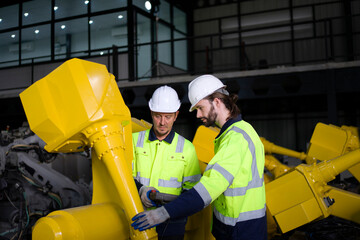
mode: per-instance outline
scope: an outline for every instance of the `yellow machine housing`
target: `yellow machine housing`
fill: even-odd
[[[95,239],[155,239],[157,235],[154,228],[143,232],[136,231],[130,226],[131,218],[138,213],[144,210],[131,174],[132,148],[132,139],[131,118],[129,110],[125,104],[112,74],[109,74],[104,65],[77,59],[73,59],[66,62],[42,79],[36,82],[20,94],[21,99],[30,127],[46,144],[45,149],[50,152],[78,152],[91,148],[93,176],[93,197],[91,205],[72,209],[67,209],[53,212],[46,217],[41,218],[34,226],[33,239],[72,239],[84,240]]]

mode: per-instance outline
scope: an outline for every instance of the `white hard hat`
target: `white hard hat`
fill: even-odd
[[[226,87],[219,79],[212,75],[203,75],[196,78],[192,81],[190,83],[188,87],[188,95],[191,105],[190,109],[188,110],[191,112],[193,111],[195,106],[199,101],[217,91],[218,90],[223,89],[223,93],[228,95],[228,93],[224,88]]]
[[[153,94],[152,97],[148,103],[150,110],[154,112],[169,113],[173,113],[177,111],[180,107],[181,103],[178,97],[177,93],[174,89],[170,87],[165,85],[156,89]]]

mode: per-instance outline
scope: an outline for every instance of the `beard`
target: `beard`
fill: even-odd
[[[213,105],[212,105],[207,117],[203,117],[202,119],[203,121],[206,120],[204,123],[205,126],[207,127],[212,126],[216,126],[215,123],[217,116],[217,114],[214,109]]]
[[[155,133],[155,134],[157,137],[161,137],[166,135],[171,131],[167,129],[168,130],[160,131],[159,129],[155,128],[153,129]]]

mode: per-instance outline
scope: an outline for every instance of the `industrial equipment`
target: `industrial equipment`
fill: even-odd
[[[130,227],[131,217],[144,210],[131,175],[132,143],[131,132],[148,129],[152,125],[144,121],[131,118],[130,113],[122,98],[114,78],[103,65],[77,59],[73,59],[66,62],[42,79],[38,81],[20,94],[21,99],[32,131],[44,141],[47,154],[56,153],[77,153],[91,150],[93,189],[91,204],[74,207],[77,203],[66,204],[61,208],[50,208],[33,226],[32,239],[89,240],[94,239],[157,239],[155,229],[140,232]],[[266,161],[265,166],[271,175],[266,175],[266,184],[268,227],[270,239],[277,234],[284,234],[308,224],[313,223],[330,216],[336,216],[356,224],[360,224],[360,198],[358,193],[338,188],[328,183],[343,171],[349,169],[358,180],[360,156],[359,141],[354,128],[334,126],[318,123],[310,142],[310,147],[306,153],[301,153],[278,146],[262,138],[266,153]],[[185,239],[213,239],[211,232],[211,222],[212,212],[210,206],[190,217],[186,227]],[[203,172],[213,155],[213,141],[220,129],[199,126],[193,141]],[[295,167],[289,167],[275,158],[274,153],[295,157],[305,162]],[[24,217],[19,218],[23,221],[17,225],[30,226]],[[21,197],[21,189],[13,183],[15,192]],[[23,208],[18,211],[23,217],[23,210],[30,210],[23,203]],[[0,161],[0,170],[4,167]]]
[[[32,236],[34,240],[39,239],[87,239],[154,239],[157,235],[154,229],[141,232],[137,231],[130,227],[131,217],[144,210],[131,174],[132,147],[131,134],[131,119],[129,110],[125,104],[112,74],[109,73],[104,65],[77,59],[73,59],[66,62],[42,79],[36,82],[20,94],[21,99],[30,127],[46,144],[45,149],[49,152],[78,152],[91,148],[93,187],[92,205],[71,208],[53,212],[37,221],[34,227]]]
[[[318,123],[313,133],[307,153],[298,152],[278,146],[261,137],[265,150],[265,167],[273,175],[270,177],[265,175],[268,222],[268,231],[270,239],[278,233],[283,234],[312,222],[326,218],[331,215],[353,222],[355,226],[360,223],[360,197],[359,192],[346,191],[327,184],[339,174],[348,169],[352,169],[353,176],[357,178],[360,172],[357,168],[360,162],[360,155],[359,142],[357,131],[352,128],[344,126],[340,127]],[[204,126],[200,126],[197,131],[193,141],[200,161],[207,163],[210,161],[213,155],[212,142],[220,130],[217,128],[208,128]],[[290,156],[304,161],[311,164],[302,164],[296,167],[292,168],[283,164],[272,155],[273,153]]]
[[[43,144],[42,140],[31,132],[27,125],[18,129],[2,131],[1,135],[0,158],[0,239],[31,239],[31,228],[39,218],[46,215],[55,210],[66,208],[86,205],[90,203],[91,197],[90,187],[84,179],[79,179],[75,182],[51,167],[51,163],[59,159],[74,160],[73,155],[68,155],[50,154],[43,149]],[[78,154],[75,158],[82,158],[87,161],[86,156]]]

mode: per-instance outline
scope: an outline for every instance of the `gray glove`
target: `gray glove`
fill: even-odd
[[[139,213],[132,218],[133,223],[130,225],[136,230],[144,231],[145,230],[156,226],[164,222],[171,217],[169,215],[168,213],[164,207],[162,205],[162,207],[152,210]]]
[[[139,191],[139,195],[141,199],[143,205],[147,208],[154,206],[156,206],[154,202],[150,199],[149,198],[149,191],[153,190],[158,191],[156,188],[152,187],[150,187],[142,186]]]

